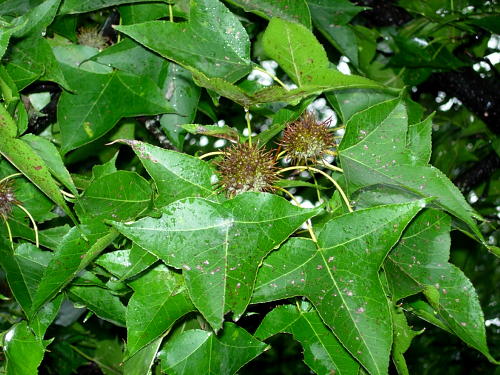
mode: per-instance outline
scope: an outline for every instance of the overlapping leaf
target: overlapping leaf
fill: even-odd
[[[167,99],[174,109],[176,113],[172,114],[164,114],[160,119],[160,124],[165,133],[175,147],[182,150],[186,132],[180,125],[192,123],[196,115],[198,104],[200,98],[201,90],[193,81],[191,72],[180,66],[174,63],[169,63],[167,78],[163,84],[163,88]]]
[[[291,305],[284,305],[276,308],[267,314],[255,333],[255,337],[264,340],[278,333],[290,333],[300,342],[304,349],[304,361],[317,375],[328,375],[332,373],[346,375],[358,375],[359,369],[359,364],[346,350],[327,326],[323,322],[320,317],[314,309],[301,308]]]
[[[331,329],[347,350],[372,374],[387,374],[389,358],[392,342],[392,326],[390,312],[386,296],[379,279],[378,272],[383,260],[391,248],[396,243],[407,224],[425,204],[422,200],[408,203],[379,206],[336,217],[327,223],[319,234],[317,246],[312,241],[300,238],[292,238],[278,250],[267,257],[258,274],[252,302],[264,302],[294,296],[305,296],[313,303],[323,320]]]
[[[35,374],[39,372],[37,370],[43,358],[45,350],[45,344],[41,338],[35,336],[28,326],[27,321],[23,321],[16,324],[5,334],[3,343],[6,360],[6,367],[5,369],[7,374],[18,374],[20,375]]]
[[[250,71],[250,43],[246,31],[237,18],[219,0],[191,0],[189,22],[183,23],[175,23],[164,21],[153,21],[127,26],[119,26],[115,28],[163,56],[174,61],[188,69],[192,68],[202,72],[209,77],[218,77],[223,78],[230,82],[236,81]]]
[[[222,333],[219,338],[212,332],[200,330],[188,330],[171,339],[159,354],[162,370],[174,375],[206,374],[229,375],[235,374],[243,365],[258,356],[266,348],[266,344],[259,341],[243,329],[231,323],[225,323]]]
[[[33,299],[46,267],[50,261],[52,253],[43,251],[30,244],[23,244],[18,247],[12,252],[8,243],[2,239],[0,249],[0,264],[5,273],[12,292],[17,301],[21,306],[25,313],[30,313],[33,302]]]
[[[480,351],[491,360],[487,345],[483,313],[476,293],[471,283],[461,270],[448,262],[450,243],[450,217],[444,213],[436,210],[427,210],[421,213],[406,230],[399,243],[388,256],[385,263],[390,289],[395,300],[420,292],[424,292],[439,318],[459,337],[466,343]]]
[[[300,209],[278,196],[261,193],[245,193],[220,204],[199,198],[182,199],[162,208],[163,215],[160,219],[144,218],[132,224],[113,223],[115,227],[124,235],[171,266],[182,270],[193,303],[215,330],[221,328],[224,314],[232,310],[236,319],[245,311],[251,296],[258,267],[264,256],[283,241],[306,220],[316,214],[318,210]]]
[[[176,200],[187,197],[205,197],[213,195],[213,184],[217,179],[214,166],[195,157],[185,154],[156,147],[149,144],[138,141],[126,140],[119,140],[130,145],[154,181],[159,195],[154,203],[159,207],[164,206]]]
[[[370,185],[379,184],[395,185],[408,190],[422,197],[437,197],[435,203],[465,222],[479,239],[483,238],[473,218],[475,212],[465,200],[460,192],[442,172],[426,163],[429,149],[423,154],[425,145],[419,137],[420,132],[408,131],[408,118],[405,106],[400,100],[396,99],[375,105],[351,117],[346,126],[346,133],[339,147],[340,160],[348,183],[348,191],[353,192],[360,188]],[[431,127],[431,121],[425,121],[417,127]],[[425,142],[430,142],[430,132],[424,139]]]
[[[381,88],[381,85],[363,77],[352,75],[345,75],[334,69],[329,68],[329,62],[325,51],[323,47],[318,41],[311,31],[299,24],[289,22],[276,18],[271,20],[264,34],[263,41],[263,45],[266,53],[278,62],[280,66],[299,87],[306,86],[321,86],[332,89],[339,88],[361,87],[370,88]]]
[[[298,22],[311,29],[311,17],[309,9],[305,0],[285,0],[281,1],[269,0],[254,0],[250,1],[246,0],[230,0],[228,1],[243,8],[247,12],[252,12],[267,19],[278,18],[284,19],[291,22]]]
[[[150,79],[118,71],[107,74],[98,74],[62,65],[64,75],[75,93],[63,92],[59,101],[57,114],[62,136],[62,151],[65,153],[71,150],[84,145],[104,135],[123,117],[175,112],[164,98],[160,89]]]
[[[132,220],[142,213],[147,210],[151,201],[152,192],[149,183],[145,179],[134,172],[124,171],[119,171],[102,176],[92,181],[81,197],[77,201],[76,209],[79,216],[82,221],[86,221],[98,219],[102,220],[106,219],[120,221]]]
[[[163,265],[159,265],[130,284],[134,291],[134,293],[129,301],[126,314],[127,326],[127,352],[129,356],[133,356],[144,347],[163,335],[175,322],[178,319],[189,312],[195,309],[188,295],[187,290],[181,275],[169,269]]]
[[[32,317],[41,306],[59,292],[65,286],[99,254],[117,236],[117,232],[99,223],[94,223],[90,225],[74,227],[63,237],[58,248],[48,264],[40,281],[36,294],[32,298],[31,315]]]
[[[40,156],[25,142],[22,139],[14,138],[17,133],[17,127],[11,116],[1,104],[0,106],[0,153],[40,189],[45,194],[58,205],[73,219],[73,214],[67,205],[60,191],[58,186],[52,177],[46,165]]]
[[[33,36],[22,39],[11,46],[9,53],[4,58],[6,61],[6,68],[16,85],[18,90],[21,90],[38,79],[44,81],[52,81],[58,83],[66,89],[70,89],[55,57],[47,41],[40,36]]]

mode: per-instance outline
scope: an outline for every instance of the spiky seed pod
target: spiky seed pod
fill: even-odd
[[[295,161],[305,161],[309,160],[316,161],[322,157],[325,152],[335,145],[333,136],[329,130],[330,119],[323,122],[318,122],[313,114],[309,112],[305,112],[300,118],[287,126],[284,132],[282,140],[280,144],[288,157]]]
[[[96,48],[102,50],[109,46],[109,39],[101,34],[98,30],[98,26],[86,26],[79,28],[77,38],[79,44],[88,46]]]
[[[226,152],[223,159],[217,163],[218,170],[220,175],[220,184],[224,189],[229,197],[248,191],[264,192],[273,190],[272,184],[278,179],[274,153],[266,151],[256,145],[251,145],[247,143],[242,143],[231,146]]]
[[[5,218],[11,214],[13,206],[21,203],[16,199],[14,192],[13,181],[11,180],[0,181],[0,216]]]

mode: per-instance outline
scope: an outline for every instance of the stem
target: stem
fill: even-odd
[[[338,153],[334,151],[330,150],[325,150],[324,153],[325,153],[332,156],[338,156]]]
[[[342,129],[346,128],[345,127],[345,125],[339,125],[339,126],[331,128],[329,128],[329,131],[336,131]]]
[[[39,245],[39,237],[38,228],[34,219],[28,210],[21,205],[19,204],[16,206],[18,207],[24,211],[28,216],[32,223],[35,234],[35,240],[36,246],[38,249]]]
[[[300,203],[292,193],[283,188],[278,186],[274,186],[274,188],[285,193],[286,194],[295,202],[298,207],[301,207]],[[317,243],[317,239],[314,233],[312,226],[311,220],[309,218],[306,222],[306,224],[307,228],[311,236],[312,241],[316,243]]]
[[[250,120],[250,114],[248,108],[245,107],[244,109],[245,111],[245,117],[247,124],[248,133],[249,133],[248,137],[249,145],[252,146],[252,132]]]
[[[61,189],[60,190],[61,194],[63,194],[65,196],[73,199],[76,198],[73,194],[67,192]]]
[[[122,33],[118,32],[117,37],[117,43],[120,43],[121,39],[121,34]],[[122,23],[122,19],[121,14],[119,20],[119,24],[121,27]]]
[[[281,151],[281,152],[277,154],[276,158],[278,159],[282,157],[286,152],[286,150],[285,150]]]
[[[169,12],[169,20],[170,22],[174,22],[173,13],[173,8],[171,3],[168,4]]]
[[[213,156],[216,155],[223,155],[226,153],[222,151],[215,151],[213,152],[209,152],[202,155],[198,157],[201,160],[207,157]]]
[[[325,161],[322,161],[323,166],[334,171],[336,171],[342,173],[343,173],[343,169],[340,168],[329,163]]]
[[[278,171],[278,173],[281,173],[292,170],[310,170],[321,174],[331,181],[339,192],[348,208],[349,212],[353,212],[353,210],[347,197],[345,193],[338,183],[330,176],[326,173],[325,172],[318,169],[312,167],[302,166],[294,166],[290,167],[284,168]]]
[[[90,356],[76,347],[77,346],[70,345],[71,349],[72,349],[77,353],[86,359],[97,364],[102,368],[104,368],[109,371],[115,374],[119,375],[122,373],[117,370],[109,366],[102,363],[96,359]]]
[[[311,173],[312,177],[314,181],[316,191],[317,195],[318,201],[321,202],[321,198],[319,188],[316,177],[315,177],[313,173]],[[307,170],[310,171],[310,169]]]
[[[9,179],[15,177],[22,175],[22,173],[21,173],[17,172],[19,173],[14,173],[5,177],[0,180],[0,184],[4,182],[4,181]]]
[[[2,217],[6,226],[8,233],[8,234],[12,249],[14,250],[13,239],[11,229],[6,216],[2,214]]]
[[[270,73],[258,65],[257,65],[253,67],[255,69],[262,72],[266,74],[286,90],[288,91],[288,89],[286,85],[276,76]]]

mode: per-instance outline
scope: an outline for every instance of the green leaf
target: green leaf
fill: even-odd
[[[293,335],[296,340],[300,342],[304,349],[304,361],[316,374],[323,375],[328,375],[333,373],[358,375],[359,365],[349,353],[344,348],[335,336],[323,322],[320,317],[314,309],[305,309],[290,305],[284,305],[276,308],[266,315],[254,335],[260,340],[264,340],[278,333],[289,333]]]
[[[422,197],[436,197],[435,203],[466,223],[477,237],[482,240],[482,235],[472,217],[477,215],[465,200],[460,192],[442,172],[432,166],[422,163],[427,156],[415,156],[417,152],[422,152],[422,142],[416,142],[413,130],[410,134],[410,144],[407,139],[408,125],[407,111],[404,105],[400,100],[396,99],[378,104],[352,116],[346,125],[346,132],[339,147],[339,152],[341,164],[348,182],[348,193],[353,192],[360,188],[375,184],[389,184],[399,186],[412,192]],[[421,126],[429,126],[428,121]]]
[[[169,63],[164,59],[133,40],[126,38],[120,42],[109,47],[97,54],[91,57],[90,60],[136,75],[149,77],[160,87],[168,70]]]
[[[429,163],[430,161],[432,150],[431,140],[432,134],[432,122],[433,114],[421,122],[409,125],[408,129],[407,140],[408,147],[411,153],[411,158],[417,162],[425,165]]]
[[[99,53],[99,49],[84,45],[66,44],[64,45],[56,45],[52,48],[53,52],[60,64],[64,64],[72,68],[78,67],[79,70],[82,70],[87,72],[104,74],[111,73],[113,68],[96,62],[91,60],[91,58]]]
[[[0,57],[1,59],[4,55],[6,51],[9,44],[10,38],[17,28],[16,26],[6,22],[2,20],[0,23]]]
[[[345,75],[333,69],[329,69],[329,62],[325,50],[310,30],[301,25],[275,18],[271,20],[263,36],[263,45],[265,50],[268,55],[278,62],[280,66],[299,87],[306,86],[323,86],[331,90],[339,88],[352,88],[356,87],[383,88],[380,84],[360,76],[350,75]]]
[[[265,350],[267,345],[257,340],[245,330],[231,323],[226,323],[220,337],[211,332],[200,330],[188,330],[168,341],[164,349],[160,351],[159,355],[162,371],[175,375],[206,374],[232,375],[236,373],[242,366],[256,357]]]
[[[8,53],[3,57],[6,61],[6,68],[19,90],[21,90],[37,80],[48,81],[52,81],[58,83],[66,89],[70,88],[53,53],[47,40],[38,35],[21,39],[12,45]]]
[[[399,375],[409,375],[409,374],[405,359],[403,355],[408,349],[414,337],[422,333],[425,330],[415,331],[409,327],[404,313],[402,309],[394,306],[391,309],[394,327],[394,335],[393,350],[392,354],[393,360]]]
[[[151,201],[152,191],[149,182],[135,172],[125,171],[119,171],[94,179],[77,202],[75,208],[78,215],[82,221],[105,220],[127,221],[132,220],[147,210]]]
[[[156,207],[161,207],[179,199],[187,197],[206,197],[213,194],[213,189],[212,185],[216,178],[214,166],[195,157],[174,151],[167,150],[134,140],[119,140],[122,142],[130,145],[154,181],[159,195],[155,201]]]
[[[96,74],[62,65],[63,72],[71,87],[75,90],[76,94],[63,92],[60,97],[57,114],[62,136],[62,152],[64,153],[84,145],[102,136],[112,129],[121,118],[142,115],[151,115],[161,113],[173,112],[172,107],[166,102],[160,89],[149,79],[119,71],[115,71],[109,74]]]
[[[318,23],[322,25],[330,24],[341,25],[345,25],[360,12],[368,8],[366,8],[357,6],[347,0],[337,0],[333,1],[327,0],[307,0],[308,5],[312,15],[314,23]]]
[[[0,105],[0,138],[0,153],[32,182],[45,194],[57,204],[72,218],[74,217],[59,189],[57,185],[44,162],[27,143],[20,139],[12,138],[13,128],[13,120],[2,105]]]
[[[2,245],[0,248],[0,264],[5,272],[11,291],[25,313],[29,313],[31,309],[34,297],[44,271],[51,258],[52,253],[40,250],[35,246],[28,243],[20,245],[12,252],[7,241],[2,241]]]
[[[420,214],[406,230],[399,243],[388,256],[385,262],[385,266],[391,292],[395,301],[422,291],[436,311],[438,317],[459,337],[469,345],[477,349],[490,359],[492,359],[487,347],[483,313],[476,293],[473,286],[461,270],[448,262],[450,243],[450,217],[444,213],[436,210],[427,210]]]
[[[174,109],[176,113],[162,115],[160,119],[160,124],[165,133],[174,146],[182,151],[185,135],[185,131],[180,125],[192,123],[196,115],[198,103],[200,98],[201,89],[193,82],[192,75],[189,71],[174,63],[170,63],[168,70],[168,75],[163,85],[165,96]]]
[[[14,325],[4,336],[3,344],[6,360],[6,374],[11,375],[25,375],[38,374],[37,370],[43,358],[45,350],[45,346],[42,339],[35,336],[29,328],[26,321],[23,321]]]
[[[43,338],[47,329],[54,320],[58,314],[65,296],[61,294],[54,298],[53,300],[48,302],[44,305],[42,307],[35,316],[30,322],[30,327],[33,331],[37,337]]]
[[[157,261],[156,257],[134,244],[130,250],[117,250],[103,254],[96,259],[95,263],[106,269],[106,270],[122,280],[132,277],[143,271]]]
[[[84,13],[89,12],[100,9],[114,6],[122,4],[126,4],[143,2],[145,0],[65,0],[60,10],[59,14],[67,14]],[[163,6],[167,6],[166,4]]]
[[[163,265],[159,265],[130,284],[134,290],[127,307],[127,354],[131,357],[144,347],[160,337],[180,318],[195,309],[188,295],[182,276]]]
[[[140,350],[132,357],[127,360],[124,365],[124,375],[141,375],[148,374],[156,359],[156,356],[164,337],[160,337],[146,346]]]
[[[164,3],[152,3],[137,4],[123,5],[118,7],[118,9],[122,19],[122,24],[127,25],[131,24],[135,24],[158,19],[166,17],[169,15],[169,10],[167,5],[166,7]]]
[[[253,289],[255,277],[261,260],[269,251],[282,242],[307,219],[315,215],[319,211],[302,209],[292,205],[281,197],[263,193],[243,193],[221,204],[198,198],[190,198],[177,201],[161,209],[163,213],[161,219],[145,218],[129,225],[118,223],[113,224],[118,230],[137,244],[158,257],[168,265],[182,270],[193,303],[213,328],[217,331],[222,325],[225,312],[233,311],[236,320],[242,315],[248,305]]]
[[[95,223],[91,225],[73,227],[61,240],[60,245],[51,259],[46,268],[36,293],[33,297],[31,312],[32,317],[41,306],[59,292],[103,250],[117,237],[117,232],[101,224]]]
[[[202,72],[209,77],[218,77],[223,78],[232,83],[250,72],[250,44],[248,35],[236,16],[229,11],[222,3],[216,0],[191,0],[189,22],[175,23],[164,21],[153,21],[127,26],[115,26],[117,30],[131,37],[152,50],[190,70],[194,69]]]
[[[61,0],[47,0],[36,6],[29,9],[30,11],[17,18],[13,22],[18,26],[13,34],[14,37],[19,38],[26,36],[29,34],[36,35],[36,34],[40,35],[45,28],[52,23],[60,4]]]
[[[306,296],[314,305],[323,320],[330,328],[348,351],[372,374],[387,374],[390,350],[392,343],[392,326],[387,298],[380,282],[378,272],[382,262],[392,246],[396,243],[405,227],[425,204],[422,200],[408,203],[382,206],[362,210],[336,217],[328,222],[317,236],[318,240],[317,247],[312,241],[301,238],[292,238],[279,249],[266,258],[258,274],[252,302],[258,303],[296,296]]]
[[[25,134],[22,138],[44,161],[51,174],[55,177],[74,195],[78,195],[78,192],[70,175],[64,164],[60,155],[55,145],[45,138],[31,134]]]
[[[284,19],[288,21],[300,23],[310,29],[311,27],[311,17],[309,9],[305,0],[286,0],[282,1],[266,0],[254,0],[250,1],[244,0],[229,0],[229,2],[241,7],[247,12],[251,12],[267,19],[278,18]]]
[[[346,123],[353,115],[370,107],[378,103],[386,101],[394,98],[393,94],[388,93],[377,90],[353,89],[348,89],[346,90],[330,92],[326,94],[326,98],[333,107],[338,115],[339,115],[343,123]]]
[[[68,291],[70,299],[75,302],[86,307],[102,319],[119,326],[125,327],[126,323],[125,314],[126,316],[126,308],[117,296],[113,295],[109,290],[94,286],[71,286]]]
[[[220,126],[218,125],[208,125],[190,124],[186,124],[181,126],[190,133],[193,134],[198,134],[216,137],[226,139],[232,141],[239,141],[240,135],[236,129],[227,125]]]

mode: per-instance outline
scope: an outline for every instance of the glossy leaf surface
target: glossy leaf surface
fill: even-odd
[[[479,238],[483,238],[472,218],[475,214],[458,189],[437,169],[422,162],[428,157],[418,158],[410,147],[417,147],[419,151],[422,145],[415,140],[416,133],[412,132],[408,133],[408,120],[406,108],[398,99],[378,104],[354,115],[348,122],[346,126],[346,133],[339,148],[341,164],[348,182],[349,192],[353,192],[362,187],[379,183],[397,185],[411,192],[423,197],[437,197],[436,203],[468,224],[472,231]],[[407,135],[414,136],[409,140]]]
[[[237,80],[250,71],[250,45],[247,33],[235,15],[230,12],[222,3],[216,0],[191,0],[189,22],[183,23],[173,23],[165,21],[154,21],[128,26],[117,26],[116,29],[163,56],[174,61],[188,69],[193,68],[202,72],[210,77],[220,77],[232,82]],[[163,35],[159,39],[158,35]]]
[[[159,354],[163,370],[175,375],[202,374],[210,374],[231,375],[236,373],[238,369],[264,351],[266,344],[260,342],[243,329],[231,323],[225,323],[223,330],[219,338],[214,333],[201,330],[188,330],[169,341],[165,348]]]
[[[113,224],[124,235],[171,266],[182,270],[193,303],[215,330],[221,329],[225,312],[233,311],[237,320],[245,310],[252,293],[258,266],[264,256],[273,248],[283,241],[306,220],[316,214],[317,210],[306,210],[295,207],[282,198],[264,193],[244,193],[221,204],[198,198],[190,198],[177,201],[161,209],[163,214],[160,219],[146,218],[129,225],[118,223]]]
[[[332,373],[357,375],[359,370],[359,364],[344,348],[332,332],[323,322],[318,314],[312,309],[304,309],[291,305],[284,305],[276,308],[266,315],[261,324],[255,333],[255,337],[264,340],[278,333],[291,333],[297,341],[299,341],[304,349],[304,361],[317,375],[328,375]]]
[[[444,213],[436,210],[426,210],[410,225],[402,237],[400,242],[387,257],[385,264],[390,288],[395,300],[420,292],[424,293],[436,312],[438,318],[442,320],[458,337],[487,356],[490,356],[486,343],[486,338],[483,313],[475,290],[471,283],[461,270],[448,262],[450,242],[450,217]]]
[[[358,211],[337,217],[328,222],[318,235],[318,244],[306,239],[292,238],[277,251],[268,256],[259,272],[252,302],[263,302],[295,296],[306,296],[313,304],[322,318],[350,353],[366,368],[373,374],[387,374],[390,350],[392,343],[392,325],[388,303],[378,275],[378,271],[389,250],[396,243],[405,227],[422,207],[423,201],[409,203],[381,206]],[[353,225],[356,222],[364,222],[364,226]]]

